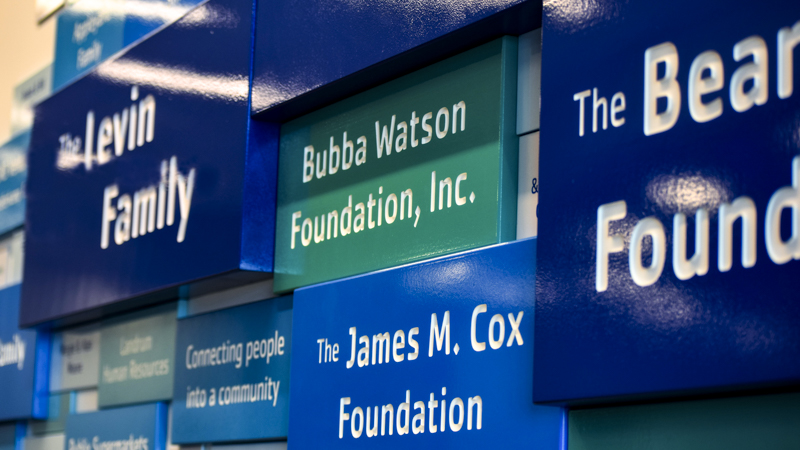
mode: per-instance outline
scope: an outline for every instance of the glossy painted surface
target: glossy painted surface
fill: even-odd
[[[172,304],[112,319],[103,325],[100,334],[100,368],[98,390],[98,406],[102,408],[114,406],[172,399],[175,369],[176,305]]]
[[[517,63],[516,37],[504,37],[282,125],[281,133],[276,241],[275,291],[281,291],[513,239],[515,224],[518,139],[514,136]]]
[[[47,417],[48,409],[48,387],[49,337],[47,333],[20,329],[17,323],[20,297],[20,284],[0,290],[0,350],[0,384],[3,388],[2,401],[0,401],[0,421],[36,418],[42,419]]]
[[[131,407],[115,408],[90,413],[72,414],[68,416],[66,427],[66,440],[67,448],[81,448],[84,444],[88,448],[96,448],[92,446],[127,446],[131,450],[164,450],[166,446],[167,424],[167,405],[163,403],[151,403]]]
[[[295,290],[293,338],[292,381],[289,440],[294,449],[339,448],[493,448],[499,445],[510,448],[560,449],[564,423],[561,408],[532,405],[533,319],[536,254],[536,239],[513,242],[310,287]],[[375,409],[391,404],[392,417],[387,413]],[[481,407],[469,406],[479,398]],[[407,426],[406,433],[400,434],[400,428]]]
[[[797,431],[800,424],[800,394],[789,393],[773,395],[631,406],[582,410],[574,410],[569,413],[569,450],[631,450],[636,449],[663,450],[678,449],[692,450],[723,449],[730,450],[763,448],[776,449],[795,449],[800,447],[800,435]]]
[[[42,322],[93,309],[157,290],[236,270],[272,271],[277,128],[249,122],[248,85],[251,51],[252,3],[232,0],[211,0],[115,59],[103,63],[90,74],[38,105],[31,143],[24,292],[21,320],[25,325]],[[97,152],[104,117],[114,137],[114,117],[130,116],[131,107],[138,108],[134,151],[124,125],[118,131],[121,157],[114,142],[105,149],[110,159],[102,165]],[[133,218],[125,213],[125,194],[132,203],[136,192],[152,187],[162,202],[148,208],[147,234],[136,236],[132,229]],[[90,169],[85,158],[87,115],[94,112]],[[153,100],[153,134],[137,124],[146,124],[150,113],[138,121],[139,112]],[[117,185],[117,193],[108,197],[106,223],[103,219],[106,188]],[[107,232],[107,248],[102,248],[104,222]],[[169,165],[174,156],[176,163],[171,179]],[[194,189],[187,189],[192,170]],[[185,229],[181,237],[181,220],[185,215]],[[70,139],[73,146],[60,147]],[[182,198],[186,214],[181,214]],[[128,225],[120,216],[132,220]],[[169,212],[174,214],[171,226]]]
[[[25,198],[24,187],[27,176],[27,164],[26,159],[31,135],[29,131],[24,131],[13,138],[0,147],[0,235],[22,225],[25,217]]]
[[[283,438],[287,437],[289,416],[290,366],[292,343],[292,296],[285,296],[179,320],[176,346],[175,395],[172,407],[172,442],[176,444],[207,443]]]
[[[380,1],[365,3],[353,1],[303,0],[259,3],[256,36],[254,70],[253,111],[257,112],[275,106],[372,65],[383,61],[518,4],[522,0],[426,0],[419,2]]]
[[[587,8],[577,1],[556,1],[545,4],[541,119],[539,257],[538,269],[534,400],[541,402],[574,403],[601,398],[608,400],[628,396],[650,398],[676,392],[723,391],[743,387],[796,384],[800,381],[800,305],[797,301],[797,279],[800,262],[791,259],[779,265],[766,249],[765,218],[770,200],[778,189],[792,185],[792,160],[800,152],[798,66],[795,58],[793,95],[780,99],[777,90],[777,34],[781,28],[795,25],[800,17],[800,3],[773,1],[757,5],[745,1],[723,2],[674,1],[656,6],[645,2],[600,1]],[[682,98],[676,124],[666,131],[645,136],[645,50],[671,41],[678,52],[677,80]],[[735,43],[754,35],[762,36],[767,49],[767,102],[738,113],[732,106],[729,93],[735,71],[753,59],[745,55],[740,63],[733,60]],[[665,235],[665,263],[662,274],[649,287],[634,283],[629,266],[632,230],[639,220],[649,216],[662,222]],[[701,97],[704,104],[719,99],[723,114],[703,124],[693,119],[688,104],[689,72],[696,55],[709,49],[718,52],[724,71],[722,89]],[[695,213],[701,207],[709,212],[708,273],[680,281],[673,266],[673,222],[676,212],[688,216],[687,258],[694,254]],[[755,206],[755,265],[745,269],[742,257],[741,218],[733,225],[730,270],[720,270],[719,241],[720,205],[747,195]],[[624,199],[627,205],[626,218],[610,222],[608,235],[619,235],[622,251],[609,254],[607,290],[597,291],[596,265],[599,206]],[[623,92],[627,99],[623,125],[602,127],[602,106],[598,107],[597,132],[592,132],[593,96],[585,97],[585,134],[579,135],[579,104],[574,94],[595,88],[610,106],[614,93]],[[781,215],[780,240],[791,238],[791,208]],[[643,265],[653,261],[652,239],[645,237]],[[664,112],[668,101],[663,98],[655,111]],[[662,63],[652,77],[665,77]]]

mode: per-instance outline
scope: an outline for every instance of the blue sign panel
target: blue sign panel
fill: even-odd
[[[493,16],[525,6],[523,0],[505,0],[427,1],[422,4],[391,1],[372,1],[367,8],[362,3],[342,2],[331,5],[329,0],[259,2],[255,48],[252,110],[258,112],[280,105],[310,91],[391,59],[409,50],[432,42],[450,33],[483,20],[482,27],[445,44],[448,49],[438,53],[440,57],[487,41],[504,33],[509,28],[486,21]],[[524,31],[538,28],[541,9],[535,2],[527,2],[530,7],[505,16],[504,24],[531,22]],[[436,54],[429,46],[396,72],[400,75],[427,59],[428,63],[435,62]],[[379,77],[386,76],[386,72],[372,72]],[[365,82],[374,84],[376,77],[370,77]],[[486,36],[476,40],[475,35]],[[363,84],[355,89],[363,90]],[[336,90],[342,91],[341,83]]]
[[[166,403],[152,403],[135,406],[102,410],[97,412],[73,414],[69,415],[66,423],[65,438],[66,450],[82,450],[115,449],[138,450],[166,450],[166,434],[168,417]]]
[[[53,81],[55,89],[59,89],[119,51],[163,25],[176,21],[203,0],[81,0],[69,6],[59,13],[57,22],[56,45],[53,73]]]
[[[0,364],[0,384],[3,388],[2,401],[0,401],[0,422],[9,420],[33,418],[42,419],[47,418],[48,408],[48,371],[49,335],[31,330],[20,330],[16,322],[19,314],[20,284],[0,290]]]
[[[682,0],[654,5],[644,2],[602,1],[589,11],[572,1],[545,4],[542,91],[540,179],[541,184],[534,391],[534,401],[560,403],[705,392],[800,383],[800,308],[797,291],[800,251],[800,178],[799,89],[800,3],[774,0],[754,6],[746,1]]]
[[[27,153],[30,140],[30,132],[26,131],[19,134],[0,147],[0,235],[22,225],[25,217],[25,201],[24,186],[27,175]]]
[[[55,54],[53,66],[53,91],[59,89],[123,48],[125,23],[124,2],[120,0],[106,0],[90,1],[84,0],[64,8],[57,16]]]
[[[533,405],[532,390],[536,239],[500,245],[297,290],[295,294],[290,431],[291,446],[296,449],[337,448],[492,448],[498,446],[513,448],[561,449],[563,411],[559,408]]]
[[[176,346],[175,383],[173,406],[172,442],[178,444],[255,440],[287,437],[290,379],[289,375],[292,343],[292,296],[286,296],[179,320]]]
[[[160,289],[235,270],[272,271],[277,128],[249,121],[248,94],[251,43],[252,3],[232,0],[211,0],[123,54],[98,66],[93,72],[37,106],[29,160],[28,204],[25,273],[21,322],[28,325],[87,310]]]

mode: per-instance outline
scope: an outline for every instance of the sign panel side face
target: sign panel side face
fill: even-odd
[[[164,449],[166,434],[164,428],[166,424],[163,419],[165,404],[151,403],[142,405],[109,409],[90,413],[70,414],[67,419],[65,437],[68,448],[75,450],[86,450],[91,449],[95,446],[127,446],[132,450]]]
[[[242,222],[241,269],[246,270],[273,272],[274,266],[275,224],[277,188],[277,171],[279,150],[280,128],[279,124],[267,123],[250,120],[249,133],[245,166]]]
[[[689,450],[716,448],[796,448],[800,445],[800,435],[796,432],[800,417],[800,395],[796,393],[782,394],[620,407],[577,410],[569,412],[569,450],[628,450],[643,448],[658,450],[679,448]]]
[[[583,16],[570,13],[570,2],[544,6],[543,73],[540,180],[547,189],[539,201],[543,220],[539,222],[539,248],[535,401],[562,402],[660,392],[720,390],[796,383],[800,378],[800,330],[796,325],[800,317],[794,282],[799,264],[788,250],[798,241],[790,224],[798,212],[794,199],[800,138],[797,134],[800,92],[786,87],[790,76],[797,80],[797,58],[791,65],[786,58],[796,47],[800,6],[776,1],[750,12],[742,0],[724,5],[710,1],[679,1],[658,7],[611,1]]]
[[[279,291],[499,242],[501,209],[505,186],[503,170],[511,152],[516,159],[516,141],[502,138],[509,125],[505,123],[506,90],[517,88],[503,77],[517,58],[506,48],[515,44],[513,38],[499,39],[285,124],[281,131],[276,242],[275,290]]]
[[[184,319],[178,321],[178,334],[176,349],[175,397],[173,402],[172,441],[177,444],[241,441],[283,438],[287,437],[290,384],[290,366],[292,342],[292,296],[285,296]]]
[[[100,340],[100,371],[98,389],[98,404],[102,408],[111,406],[172,399],[173,385],[176,327],[176,312],[173,310],[121,323],[116,323],[102,328]]]
[[[169,287],[241,268],[242,195],[249,112],[247,108],[252,4],[230,0],[212,0],[197,7],[179,21],[151,36],[37,106],[29,160],[26,262],[21,323],[31,325],[85,311]]]
[[[0,308],[3,312],[0,316],[0,347],[3,351],[0,355],[0,386],[5,386],[2,405],[0,409],[0,420],[4,421],[22,419],[33,418],[35,414],[34,405],[36,394],[37,332],[29,330],[20,330],[17,321],[19,308],[20,286],[14,285],[0,291]]]
[[[285,102],[321,86],[330,83],[464,27],[520,4],[521,0],[505,0],[498,2],[471,1],[442,3],[438,2],[427,3],[419,9],[391,2],[374,2],[369,9],[345,6],[332,8],[323,0],[315,0],[299,3],[285,4],[279,3],[259,5],[256,38],[254,67],[253,112],[259,112]],[[367,27],[341,27],[341,23],[372,24]],[[324,41],[317,40],[316,36],[327,36]]]
[[[533,405],[531,401],[532,389],[535,240],[524,240],[315,286],[296,290],[290,426],[291,445],[299,449],[326,448],[406,448],[410,445],[429,447],[488,447],[501,442],[512,447],[532,446],[544,449],[559,449],[562,415],[560,408]]]
[[[503,80],[500,131],[500,182],[498,188],[499,205],[497,218],[498,230],[498,242],[506,242],[516,239],[517,195],[517,188],[519,161],[519,139],[516,132],[518,91],[519,38],[506,35],[503,39],[503,55],[502,76]]]

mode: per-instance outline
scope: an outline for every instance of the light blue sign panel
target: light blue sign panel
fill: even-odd
[[[25,218],[25,199],[24,186],[27,176],[27,162],[26,157],[30,141],[30,130],[19,134],[0,147],[0,235],[22,225]]]
[[[56,91],[124,47],[124,25],[125,17],[123,0],[87,0],[78,2],[61,11],[58,16],[56,35],[56,47],[53,68],[53,89]]]
[[[47,417],[48,398],[47,394],[48,374],[48,360],[49,342],[48,335],[30,330],[20,330],[17,324],[19,314],[20,284],[0,290],[0,364],[0,386],[4,390],[0,399],[0,421],[34,418],[43,419]]]
[[[173,406],[172,442],[178,444],[282,438],[287,436],[290,382],[289,376],[292,341],[292,296],[287,296],[268,300],[185,319],[179,321],[176,347],[175,390]]]
[[[54,88],[58,89],[86,72],[115,53],[130,45],[146,35],[162,26],[178,20],[203,0],[82,0],[68,7],[59,14],[57,26],[56,56],[54,66]]]
[[[165,403],[153,403],[136,406],[111,409],[90,413],[72,414],[67,418],[65,446],[67,450],[89,450],[114,449],[137,450],[164,450],[166,445],[167,415],[167,407]]]
[[[292,449],[397,448],[530,448],[546,450],[562,448],[563,412],[560,408],[537,406],[532,403],[534,300],[536,240],[524,240],[297,290],[295,294],[290,431]]]

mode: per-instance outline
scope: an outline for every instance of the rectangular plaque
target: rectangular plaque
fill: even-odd
[[[179,320],[176,347],[175,396],[173,401],[172,442],[178,444],[236,441],[283,438],[287,437],[288,425],[290,379],[289,374],[292,343],[292,296],[271,299]]]
[[[176,309],[175,304],[149,311],[133,314],[125,318],[115,319],[102,327],[100,334],[100,370],[98,390],[98,403],[101,408],[111,406],[172,399],[173,386],[176,326]]]
[[[534,390],[535,401],[569,404],[715,392],[797,385],[800,380],[800,307],[797,292],[800,247],[800,136],[798,132],[800,63],[800,2],[769,1],[754,8],[747,1],[683,0],[657,5],[612,0],[578,14],[577,2],[553,2],[544,4],[542,83],[539,249]]]
[[[289,434],[292,447],[300,449],[335,448],[490,448],[500,443],[511,448],[560,449],[564,419],[562,409],[532,404],[534,301],[536,239],[528,239],[314,286],[295,291],[291,405]]]
[[[275,290],[280,291],[463,250],[514,239],[516,214],[517,140],[515,133],[517,58],[516,38],[505,37],[453,57],[283,125],[281,131],[275,258]]]
[[[67,330],[53,335],[52,342],[50,377],[50,390],[54,392],[78,389],[95,388],[98,383],[100,347],[100,331],[95,327]]]

